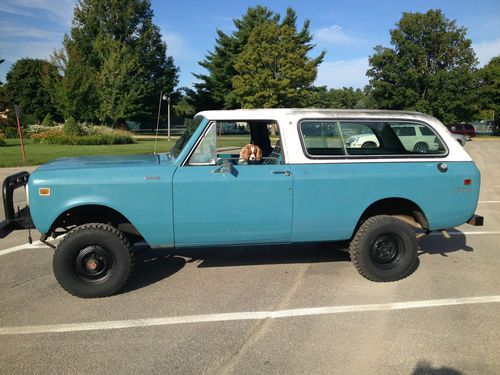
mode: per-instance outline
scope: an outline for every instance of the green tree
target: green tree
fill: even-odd
[[[4,59],[0,59],[0,64],[2,64],[5,60]],[[4,84],[2,83],[4,82],[0,81],[0,86]]]
[[[107,123],[112,123],[124,118],[136,120],[153,117],[156,104],[156,97],[160,91],[172,93],[178,81],[178,69],[174,64],[172,57],[167,56],[167,46],[162,40],[159,28],[153,24],[153,15],[150,0],[80,0],[75,9],[72,29],[63,41],[63,49],[54,55],[62,74],[53,92],[60,102],[65,116],[72,116],[81,121],[94,121],[98,119]]]
[[[49,113],[47,113],[47,114],[44,118],[42,122],[42,125],[45,126],[54,126],[54,121],[52,115]]]
[[[368,100],[366,94],[362,91],[363,90],[343,87],[342,89],[332,89],[328,90],[325,86],[322,87],[315,87],[319,97],[313,106],[319,108],[353,109],[359,109],[368,108]]]
[[[392,49],[376,45],[374,55],[369,57],[370,68],[366,74],[371,78],[367,90],[375,106],[379,108],[416,110],[434,115],[445,122],[464,121],[470,119],[478,109],[476,97],[477,93],[477,85],[474,73],[477,61],[464,27],[457,27],[456,22],[448,20],[440,10],[430,10],[425,13],[404,13],[394,29],[390,30]]]
[[[64,134],[73,136],[77,136],[81,134],[81,130],[79,125],[77,121],[72,117],[69,117],[65,122],[63,129]]]
[[[0,86],[0,112],[4,112],[9,106],[9,100],[6,89],[5,85],[1,85],[3,86]]]
[[[57,106],[58,110],[62,113],[64,118],[73,117],[81,121],[87,121],[91,122],[95,120],[99,104],[97,97],[98,88],[96,83],[97,70],[85,62],[85,58],[75,45],[69,42],[69,37],[65,36],[64,42],[65,48],[55,52],[53,56],[53,61],[58,67],[58,71],[48,75],[45,84],[49,89],[51,100],[53,104]]]
[[[234,67],[235,59],[242,51],[248,40],[250,33],[257,26],[269,22],[278,22],[280,16],[263,6],[250,7],[241,19],[233,19],[236,30],[230,35],[225,34],[222,30],[217,29],[217,37],[214,51],[209,53],[199,64],[207,70],[208,74],[193,74],[201,82],[194,84],[196,91],[193,98],[197,109],[209,109],[236,108],[237,104],[232,93],[232,79],[236,72]]]
[[[481,109],[490,112],[496,125],[499,126],[500,108],[500,56],[496,56],[490,60],[491,61],[478,71],[478,76],[480,83],[480,87]]]
[[[278,107],[303,107],[312,104],[314,100],[315,92],[312,85],[317,75],[317,65],[322,61],[324,53],[314,59],[310,59],[306,56],[309,50],[308,45],[303,43],[294,26],[285,20],[281,25],[276,23],[265,23],[254,28],[244,49],[237,57],[234,65],[237,72],[232,81],[237,102],[244,108],[250,108],[263,107],[267,108]]]
[[[263,6],[248,7],[247,13],[239,19],[234,19],[233,22],[236,29],[230,36],[217,29],[217,37],[214,51],[209,53],[199,64],[207,70],[207,74],[194,74],[201,81],[194,86],[196,90],[192,96],[192,101],[197,110],[204,109],[238,108],[239,104],[233,90],[233,77],[238,74],[235,66],[236,60],[248,43],[250,36],[255,28],[268,23],[278,24],[280,20],[280,15]],[[297,40],[310,51],[315,45],[311,44],[312,37],[309,31],[309,21],[305,21],[300,32],[296,33]],[[297,15],[293,9],[289,8],[281,24],[295,28]]]
[[[175,95],[172,102],[173,103],[172,107],[174,115],[178,120],[184,124],[189,124],[193,118],[196,113],[196,109],[192,102],[190,97],[190,93],[192,93],[192,90],[186,87],[183,87],[178,90],[176,97]]]
[[[56,111],[50,100],[50,96],[47,88],[44,84],[44,77],[56,71],[56,67],[47,61],[38,59],[29,59],[25,58],[16,61],[12,66],[6,76],[7,82],[4,88],[5,99],[12,111],[15,104],[19,105],[23,114],[28,115],[32,121],[42,121],[44,117],[47,113],[55,113]]]
[[[150,107],[143,106],[145,99],[149,97],[150,91],[155,89],[152,82],[145,82],[142,78],[144,74],[140,57],[132,52],[124,43],[112,39],[108,36],[104,36],[102,42],[105,46],[100,49],[108,52],[108,57],[104,60],[97,80],[99,89],[98,93],[99,103],[99,107],[97,110],[97,115],[100,121],[104,123],[123,122],[126,118],[138,119],[147,117],[150,112]]]

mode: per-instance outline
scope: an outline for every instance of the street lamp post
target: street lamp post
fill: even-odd
[[[170,133],[171,129],[170,118],[170,109],[171,99],[169,95],[167,98],[168,111],[167,109],[167,126],[168,130],[167,135],[167,139],[170,140]]]
[[[169,108],[169,112],[170,110],[170,98],[165,95],[161,90],[160,95],[159,102],[159,106],[157,120],[156,133],[155,137],[154,152],[156,154],[157,141],[159,128],[160,117],[162,100],[167,100],[168,97]],[[170,117],[170,113],[169,115],[169,119]]]

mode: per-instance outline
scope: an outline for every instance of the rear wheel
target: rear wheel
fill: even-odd
[[[369,141],[364,143],[363,143],[361,147],[361,148],[366,149],[370,149],[377,148],[377,146],[375,142]]]
[[[353,264],[361,275],[370,280],[380,282],[394,281],[402,279],[413,273],[417,266],[418,262],[417,254],[418,246],[415,234],[412,228],[407,224],[400,220],[390,216],[382,215],[378,215],[370,218],[363,223],[356,234],[350,245],[349,251]]]
[[[121,232],[109,225],[101,224],[85,224],[70,231],[57,247],[53,259],[53,268],[55,277],[61,286],[68,292],[76,296],[86,298],[103,297],[116,293],[126,282],[132,270],[133,262],[133,256],[130,250],[130,244]]]
[[[427,153],[429,150],[429,146],[424,142],[418,142],[414,147],[414,152],[421,153]]]

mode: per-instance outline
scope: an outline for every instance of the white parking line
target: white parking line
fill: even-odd
[[[34,241],[31,245],[29,244],[24,244],[9,248],[8,249],[0,250],[0,256],[23,250],[26,250],[35,249],[47,247],[48,246],[39,241]]]
[[[484,203],[500,203],[500,201],[494,200],[490,201],[479,201],[477,202],[481,204]]]
[[[463,305],[493,303],[500,303],[500,295],[489,296],[471,297],[415,301],[380,304],[353,305],[307,308],[272,311],[258,311],[199,315],[143,319],[124,320],[66,324],[17,327],[0,327],[0,335],[36,334],[45,333],[62,333],[101,330],[148,327],[198,323],[253,320],[274,319],[293,317],[339,314],[346,313],[388,311]]]
[[[458,235],[495,235],[500,234],[500,231],[452,231],[448,231],[448,232],[451,236]],[[435,236],[442,236],[442,232],[432,232],[428,235]]]

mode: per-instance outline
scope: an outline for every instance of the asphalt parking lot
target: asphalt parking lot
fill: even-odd
[[[348,255],[324,245],[246,247],[185,250],[181,253],[138,248],[135,273],[123,292],[112,297],[89,300],[73,297],[60,288],[52,273],[52,249],[36,242],[32,246],[25,245],[28,233],[18,232],[0,241],[0,374],[108,374],[112,373],[245,374],[500,374],[500,193],[500,140],[473,140],[465,148],[475,159],[482,173],[482,188],[477,213],[485,217],[485,227],[463,226],[451,229],[451,240],[435,234],[420,241],[420,266],[412,276],[399,282],[380,284],[363,279],[350,263]],[[0,169],[1,179],[19,169]]]

